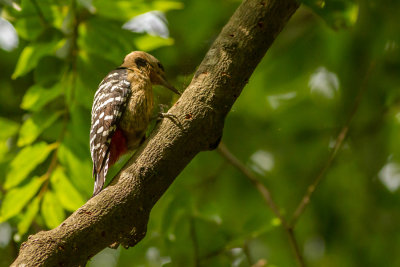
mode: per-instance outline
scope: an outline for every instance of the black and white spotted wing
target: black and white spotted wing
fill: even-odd
[[[117,69],[112,71],[104,78],[95,94],[92,108],[91,119],[90,142],[90,149],[93,162],[93,174],[95,177],[94,196],[102,190],[108,170],[109,154],[109,148],[112,137],[116,129],[119,120],[127,104],[131,90],[130,89],[130,84],[127,80],[127,69]]]

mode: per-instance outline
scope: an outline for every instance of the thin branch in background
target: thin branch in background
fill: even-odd
[[[221,163],[214,172],[206,176],[200,181],[197,184],[193,185],[197,188],[202,188],[210,186],[210,184],[213,184],[221,174],[225,171],[226,167],[229,164],[225,161]],[[208,190],[208,188],[204,189],[207,190]]]
[[[57,166],[58,160],[58,151],[60,143],[58,142],[55,143],[50,146],[54,146],[55,147],[55,151],[54,151],[48,168],[46,172],[41,176],[41,180],[42,179],[45,181],[43,186],[41,188],[38,195],[40,199],[41,199],[47,190],[51,175]]]
[[[246,257],[247,261],[247,263],[250,265],[248,266],[253,266],[253,262],[252,257],[250,253],[250,250],[248,245],[248,241],[245,241],[243,247],[243,251]]]
[[[48,24],[48,23],[36,0],[31,0],[32,3],[37,12],[40,19],[43,25],[47,26]]]
[[[282,216],[267,187],[261,183],[253,173],[229,151],[224,143],[221,143],[217,149],[217,151],[252,182],[260,193],[269,207],[280,220],[284,229],[288,236],[291,245],[296,257],[297,262],[299,266],[305,266],[305,264],[294,234],[294,227],[297,221],[309,203],[312,195],[318,185],[332,164],[343,144],[343,143],[347,136],[350,125],[359,107],[363,95],[366,89],[367,81],[376,63],[372,62],[366,73],[366,74],[359,91],[355,99],[352,110],[346,122],[340,131],[336,139],[335,144],[327,161],[313,182],[308,188],[306,193],[299,204],[292,217],[290,223]]]
[[[196,234],[195,223],[193,216],[190,219],[190,236],[193,243],[194,255],[194,266],[196,267],[200,266],[199,253],[199,249],[198,242]]]
[[[356,114],[367,86],[367,81],[376,63],[372,62],[369,67],[366,73],[359,90],[354,102],[353,107],[351,111],[347,120],[340,131],[336,139],[335,144],[326,163],[310,186],[308,187],[307,191],[300,202],[295,211],[289,224],[291,228],[294,228],[299,218],[302,214],[309,203],[312,195],[320,182],[325,175],[327,171],[331,166],[343,144],[343,143],[347,136],[350,125]]]
[[[241,162],[232,154],[223,142],[221,142],[218,147],[217,150],[228,162],[236,168],[247,178],[253,183],[262,196],[266,203],[277,217],[281,220],[282,223],[286,221],[283,217],[274,201],[273,200],[269,191],[261,182],[259,182],[255,175]]]
[[[306,266],[293,231],[293,230],[282,215],[278,207],[272,198],[271,194],[267,187],[259,181],[255,175],[240,161],[232,154],[223,142],[221,142],[217,149],[218,153],[223,157],[236,168],[247,178],[252,182],[276,217],[278,217],[285,231],[288,236],[289,242],[293,250],[297,262],[300,267]]]
[[[72,0],[71,3],[70,9],[72,14],[72,32],[70,38],[71,43],[71,47],[69,53],[69,71],[71,74],[71,86],[69,95],[69,99],[70,103],[73,103],[75,96],[77,84],[78,75],[77,64],[77,59],[79,51],[78,40],[79,32],[78,34],[78,29],[81,22],[79,16],[77,9],[77,5],[76,0]]]
[[[51,175],[58,165],[58,154],[60,146],[64,138],[67,129],[67,125],[68,119],[66,111],[63,116],[63,126],[60,134],[57,141],[53,144],[51,145],[55,147],[55,151],[54,151],[48,168],[46,172],[42,177],[45,181],[44,185],[43,185],[38,194],[39,198],[42,198],[45,193],[47,190]]]

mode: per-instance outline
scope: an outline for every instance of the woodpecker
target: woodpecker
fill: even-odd
[[[122,155],[137,148],[145,140],[145,133],[151,119],[153,111],[153,85],[161,85],[169,89],[177,94],[181,94],[166,80],[164,69],[161,63],[156,58],[149,54],[141,51],[133,51],[125,57],[122,65],[109,73],[101,82],[94,96],[91,114],[90,145],[91,156],[93,161],[93,175],[95,179],[93,196],[97,195],[103,188],[108,170],[118,159]]]

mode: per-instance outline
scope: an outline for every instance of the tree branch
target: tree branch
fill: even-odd
[[[127,247],[136,245],[145,235],[149,214],[153,206],[183,169],[198,152],[216,148],[221,138],[225,117],[250,77],[255,68],[277,36],[299,5],[295,0],[245,0],[238,8],[217,38],[201,63],[190,85],[169,112],[177,116],[175,122],[165,119],[155,128],[150,137],[137,151],[107,188],[80,208],[55,229],[30,236],[21,246],[20,253],[12,266],[82,266],[93,256],[107,246],[121,244]]]

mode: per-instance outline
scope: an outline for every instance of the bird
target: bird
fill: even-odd
[[[153,56],[143,51],[134,51],[125,56],[123,63],[117,68],[107,74],[105,78],[100,83],[94,97],[91,113],[90,146],[91,157],[93,162],[93,170],[92,175],[95,179],[93,196],[96,196],[103,188],[108,170],[122,155],[137,148],[145,139],[145,133],[152,118],[154,102],[153,97],[153,85],[160,85],[180,95],[180,92],[167,81],[164,68],[160,61]]]

